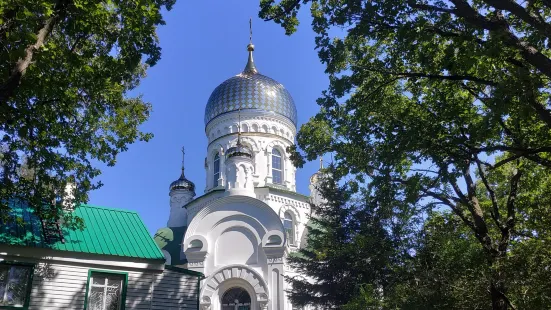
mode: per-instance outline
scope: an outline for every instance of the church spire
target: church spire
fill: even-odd
[[[181,175],[184,176],[185,166],[185,148],[183,145],[181,150],[182,152],[182,160]]]
[[[254,63],[253,56],[254,46],[252,42],[252,18],[250,18],[249,23],[250,37],[249,35],[250,41],[248,45],[247,44],[248,56],[248,61],[246,66],[243,72],[246,73],[253,74],[258,73],[258,72]]]

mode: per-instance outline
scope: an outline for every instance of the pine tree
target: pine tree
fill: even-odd
[[[377,202],[371,199],[367,192],[357,193],[358,188],[353,181],[340,186],[335,179],[328,175],[320,185],[320,190],[325,201],[319,205],[312,205],[314,215],[308,225],[308,233],[307,246],[290,257],[289,261],[291,266],[308,277],[287,278],[292,287],[290,297],[293,303],[298,306],[309,305],[323,309],[338,308],[348,303],[363,290],[369,287],[374,300],[382,300],[385,287],[394,285],[404,255],[408,256],[407,252],[408,242],[404,235],[410,232],[411,218],[400,218],[389,212],[385,212]]]

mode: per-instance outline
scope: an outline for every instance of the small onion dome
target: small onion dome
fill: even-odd
[[[237,145],[228,149],[226,153],[226,159],[228,159],[234,157],[244,157],[250,159],[252,159],[253,155],[253,151],[248,146],[241,144],[240,140],[238,139]]]
[[[322,180],[323,174],[320,172],[322,171],[317,171],[317,172],[313,174],[310,178],[310,183],[312,184],[316,184],[321,178]]]
[[[186,179],[184,174],[182,170],[182,172],[181,177],[170,184],[170,191],[175,190],[187,190],[193,192],[195,192],[195,187],[194,183]]]
[[[185,154],[185,150],[186,149],[182,148],[182,161],[181,174],[179,178],[170,184],[170,191],[175,190],[186,190],[192,192],[194,196],[195,194],[195,187],[194,183],[186,179],[184,171],[185,171],[184,164]]]
[[[325,175],[323,163],[323,159],[324,158],[320,157],[320,166],[319,170],[314,173],[310,178],[310,182],[311,184],[315,184],[323,178],[324,178]]]

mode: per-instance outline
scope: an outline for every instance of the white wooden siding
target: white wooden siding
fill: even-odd
[[[157,275],[154,283],[153,300],[151,310],[169,310],[192,309],[198,309],[198,277],[171,270],[165,269],[163,274]]]
[[[125,306],[127,310],[178,309],[197,309],[197,287],[198,281],[197,277],[170,270],[165,270],[161,273],[152,271],[132,271],[126,270],[61,264],[41,263],[36,264],[29,304],[29,310],[39,310],[70,309],[83,310],[89,269],[111,271],[128,272],[128,281]],[[153,301],[151,297],[153,292]]]

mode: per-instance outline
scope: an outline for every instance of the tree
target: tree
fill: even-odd
[[[339,185],[330,175],[331,167],[326,170],[319,189],[325,201],[319,205],[312,205],[314,216],[309,220],[308,229],[307,246],[290,255],[289,262],[294,269],[308,277],[287,277],[291,287],[289,295],[293,305],[301,307],[308,305],[326,309],[338,308],[348,303],[361,292],[371,292],[372,305],[381,303],[381,292],[394,286],[408,254],[412,229],[415,218],[411,213],[405,212],[398,215],[391,212],[379,212],[380,205],[365,191],[357,196],[354,182]]]
[[[345,310],[382,309],[488,309],[492,307],[490,299],[486,298],[492,273],[482,262],[487,259],[471,229],[461,223],[461,219],[447,210],[428,211],[422,225],[422,229],[414,229],[418,219],[414,216],[407,216],[389,221],[381,221],[381,215],[392,214],[392,210],[380,210],[354,197],[354,190],[345,187],[324,187],[323,194],[329,197],[327,203],[314,207],[316,217],[312,218],[313,226],[309,231],[308,246],[290,260],[293,266],[308,275],[310,279],[290,279],[294,286],[290,296],[297,305],[307,304],[329,308],[341,308]],[[500,270],[507,275],[511,283],[507,298],[519,309],[549,309],[551,292],[547,280],[551,275],[551,247],[544,236],[549,235],[551,216],[544,207],[551,204],[551,173],[547,168],[533,165],[525,167],[524,186],[519,191],[517,205],[520,214],[506,258],[501,263]],[[503,165],[489,181],[496,186],[496,200],[507,199],[508,176],[514,165]],[[481,193],[481,205],[491,205],[491,198]],[[346,197],[340,191],[346,189]]]
[[[304,152],[293,156],[299,167],[305,158],[311,160],[326,152],[334,152],[338,176],[352,175],[368,178],[374,197],[380,197],[380,203],[388,208],[408,200],[412,209],[446,207],[473,233],[484,259],[475,263],[484,265],[493,309],[515,308],[509,295],[516,280],[504,271],[519,219],[523,211],[517,203],[519,190],[526,186],[523,176],[532,163],[549,169],[550,133],[551,127],[549,105],[550,52],[548,47],[551,7],[550,1],[474,0],[425,1],[421,0],[367,1],[284,0],[276,4],[273,0],[262,0],[260,17],[282,24],[289,34],[296,30],[298,9],[310,3],[318,52],[330,78],[330,86],[318,101],[321,111],[300,129],[297,140]],[[510,166],[499,187],[490,181],[504,164]],[[343,37],[330,38],[338,27],[344,28]],[[498,199],[498,188],[505,198]],[[482,197],[488,197],[487,203],[481,203]]]
[[[114,1],[46,0],[39,1],[9,0],[0,2],[0,160],[0,208],[3,221],[8,219],[10,198],[25,200],[43,217],[59,216],[63,199],[72,205],[86,202],[88,192],[102,185],[93,180],[101,172],[92,162],[102,162],[111,166],[115,164],[117,154],[127,150],[128,145],[136,141],[148,141],[153,135],[139,131],[139,126],[146,121],[152,106],[138,97],[129,97],[129,92],[137,86],[147,67],[154,65],[161,58],[156,31],[157,26],[164,24],[161,14],[162,9],[170,10],[175,0]],[[64,193],[69,183],[74,185],[71,193]],[[22,164],[27,173],[21,175]]]

